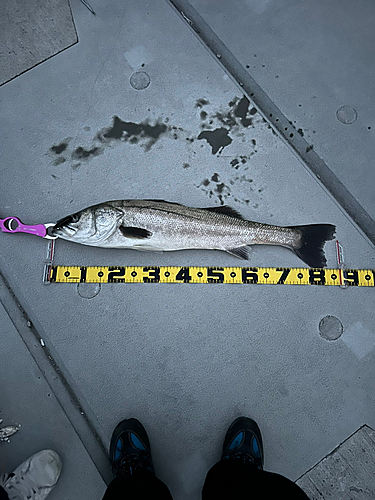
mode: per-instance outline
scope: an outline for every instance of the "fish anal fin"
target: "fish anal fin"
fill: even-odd
[[[238,212],[234,209],[229,206],[225,205],[222,206],[205,208],[203,209],[205,210],[218,213],[220,214],[229,216],[235,218],[244,220],[243,216]]]
[[[243,247],[234,248],[230,249],[226,249],[226,252],[231,254],[232,255],[236,256],[236,257],[244,260],[248,260],[249,254],[249,248],[245,246]]]
[[[137,239],[145,239],[149,238],[152,234],[151,232],[143,228],[135,227],[131,227],[120,225],[119,229],[124,236],[128,238]]]

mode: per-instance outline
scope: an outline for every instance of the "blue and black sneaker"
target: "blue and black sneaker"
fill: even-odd
[[[240,417],[234,421],[228,430],[224,442],[223,449],[222,460],[238,460],[244,463],[249,463],[259,469],[263,470],[264,459],[262,439],[260,429],[255,421],[246,417]]]
[[[151,454],[150,443],[146,431],[140,422],[133,418],[121,421],[115,429],[112,435],[110,446],[110,458],[112,466],[112,472],[115,478],[119,477],[124,478],[128,478],[138,473],[148,471],[155,475]]]

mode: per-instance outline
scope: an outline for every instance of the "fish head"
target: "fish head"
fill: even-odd
[[[121,222],[123,215],[121,211],[109,205],[103,204],[88,208],[66,217],[58,221],[53,228],[53,234],[67,240],[83,244],[97,246],[101,244],[114,233]]]

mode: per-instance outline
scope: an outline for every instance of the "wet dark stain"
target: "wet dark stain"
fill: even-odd
[[[237,167],[235,166],[239,165],[239,161],[236,157],[235,159],[233,159],[230,163],[232,167]]]
[[[235,119],[230,112],[224,114],[220,112],[218,112],[213,116],[216,118],[224,125],[229,127],[230,128],[231,128],[238,124],[237,123]]]
[[[218,173],[214,173],[214,174],[211,178],[212,181],[217,182],[219,181],[219,177]]]
[[[252,124],[252,120],[251,118],[247,118],[248,111],[250,103],[246,96],[243,96],[234,110],[234,115],[240,118],[241,123],[244,127],[248,127]]]
[[[200,116],[202,120],[205,120],[207,116],[207,112],[203,111],[201,111]]]
[[[245,175],[240,176],[242,177],[236,177],[232,180],[242,182],[247,182],[252,183],[253,181],[253,179],[245,177],[247,176]]]
[[[99,155],[103,152],[102,149],[103,148],[95,147],[90,150],[86,150],[80,146],[76,148],[76,149],[72,154],[72,158],[75,159],[86,160],[90,158],[92,156],[94,157]]]
[[[229,131],[225,128],[220,128],[212,131],[205,131],[200,133],[198,137],[198,141],[199,140],[205,139],[210,145],[212,149],[212,154],[216,154],[217,152],[221,153],[224,148],[232,143],[232,138],[228,134]]]
[[[56,167],[57,166],[65,162],[66,162],[66,158],[62,157],[58,157],[60,158],[55,159],[53,163]]]
[[[220,194],[222,193],[225,187],[226,187],[224,183],[220,183],[222,184],[217,184],[216,189],[216,191]]]
[[[304,134],[302,129],[300,129],[302,128],[298,129],[298,131],[297,132],[301,135],[299,136],[304,137]]]
[[[52,152],[59,155],[60,154],[66,150],[68,146],[68,142],[63,142],[58,145],[53,145],[50,149]]]
[[[205,100],[207,99],[201,98],[196,101],[195,107],[199,108],[203,108],[202,107],[209,104],[209,101]]]
[[[204,179],[202,182],[202,183],[204,186],[208,186],[210,183],[209,179]]]
[[[128,122],[122,120],[117,116],[113,116],[113,123],[112,127],[102,130],[104,131],[99,132],[96,138],[102,142],[114,140],[128,141],[133,144],[135,144],[141,139],[146,139],[144,146],[146,151],[150,150],[152,146],[156,143],[160,136],[167,132],[168,128],[163,122],[158,122],[154,125],[152,125],[146,121],[140,123]]]
[[[184,163],[183,166],[184,169],[190,168],[191,165],[187,163]]]

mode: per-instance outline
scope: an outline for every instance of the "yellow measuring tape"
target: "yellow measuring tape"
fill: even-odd
[[[291,268],[247,267],[210,267],[148,266],[49,266],[47,281],[53,283],[168,283],[172,284],[183,283],[193,283],[260,284],[309,285],[350,286],[360,286],[375,287],[375,270],[357,269]]]

